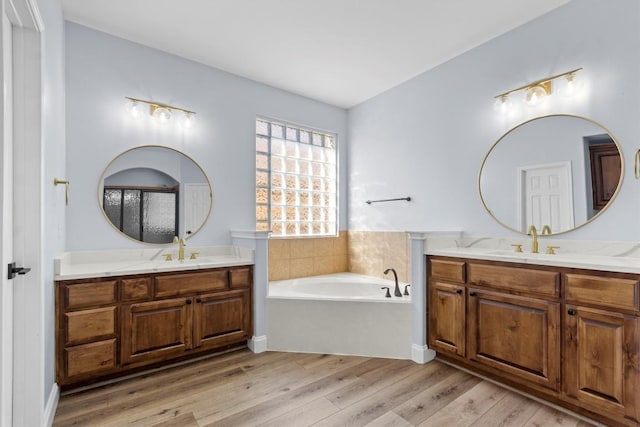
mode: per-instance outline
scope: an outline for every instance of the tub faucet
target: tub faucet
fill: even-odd
[[[402,297],[402,292],[401,292],[399,287],[397,274],[394,268],[389,268],[384,271],[385,276],[386,275],[390,272],[392,272],[394,276],[395,282],[395,286],[394,295],[397,297]]]

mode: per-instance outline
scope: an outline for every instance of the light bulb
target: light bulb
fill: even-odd
[[[567,97],[571,97],[577,94],[582,89],[583,83],[581,77],[574,72],[566,75],[565,77],[566,81],[562,91],[561,90],[562,95]]]
[[[150,112],[152,116],[160,123],[167,123],[171,117],[171,113],[170,109],[157,105],[153,104],[150,108]]]
[[[498,112],[502,114],[508,114],[512,109],[512,104],[510,99],[508,95],[502,95],[498,97],[497,97],[494,103],[494,109]]]
[[[539,105],[544,102],[549,94],[545,88],[539,85],[528,88],[525,100],[526,104],[532,107]]]
[[[194,113],[186,112],[185,111],[182,123],[183,127],[188,129],[192,127],[193,127],[195,121],[195,117]]]
[[[132,100],[127,104],[127,109],[129,114],[132,119],[139,119],[142,115],[143,114],[142,110],[142,106],[138,101]]]

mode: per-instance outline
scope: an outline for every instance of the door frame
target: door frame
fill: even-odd
[[[44,24],[35,0],[4,0],[4,6],[12,26],[13,39],[14,139],[14,260],[24,266],[32,268],[30,273],[15,279],[14,288],[13,401],[13,425],[51,425],[57,402],[57,386],[53,386],[54,398],[45,400],[45,359],[53,354],[53,349],[45,349],[45,330],[44,305],[45,287],[43,263],[43,143],[43,39]]]
[[[3,139],[0,150],[0,162],[4,167],[0,176],[0,191],[3,201],[0,207],[0,215],[2,222],[0,233],[2,240],[0,247],[0,258],[2,265],[3,276],[0,282],[2,289],[0,289],[0,391],[0,426],[8,426],[12,425],[13,384],[13,282],[6,277],[5,266],[14,260],[13,255],[13,188],[13,133],[12,129],[13,117],[13,91],[12,72],[13,68],[12,27],[4,8],[0,27],[2,38],[2,62],[0,67],[4,89],[2,95],[2,111],[0,115],[0,126]]]

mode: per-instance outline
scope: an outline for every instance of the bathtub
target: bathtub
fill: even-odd
[[[411,359],[412,304],[410,296],[393,297],[394,281],[350,273],[333,274],[270,282],[266,305],[267,345],[268,350],[351,355],[405,359]],[[390,286],[392,298],[386,298],[381,286]]]

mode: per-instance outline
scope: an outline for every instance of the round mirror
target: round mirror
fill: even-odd
[[[586,224],[604,212],[613,201],[622,183],[623,171],[622,153],[616,139],[607,129],[590,119],[571,115],[549,115],[524,122],[505,133],[491,148],[483,160],[479,176],[479,190],[483,205],[495,220],[512,231],[527,233],[530,226],[535,226],[539,233],[559,234],[573,230]]]
[[[119,232],[131,239],[150,244],[163,244],[172,243],[174,236],[189,237],[199,231],[208,219],[212,209],[212,191],[210,183],[202,168],[190,157],[170,147],[149,145],[132,148],[120,154],[109,163],[100,177],[98,191],[99,205],[107,221]]]

